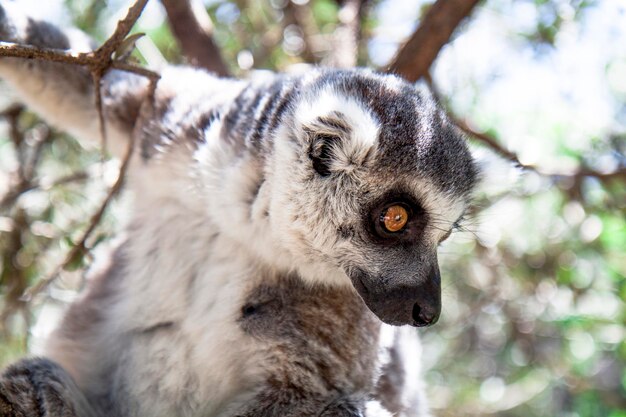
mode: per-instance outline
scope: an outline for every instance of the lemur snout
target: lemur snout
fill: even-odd
[[[423,327],[435,324],[439,318],[441,310],[441,295],[439,270],[436,265],[430,268],[430,272],[412,282],[406,280],[403,276],[392,278],[385,278],[375,275],[369,275],[361,270],[354,270],[351,276],[355,288],[367,306],[379,319],[388,324],[400,326],[407,325],[418,327]]]

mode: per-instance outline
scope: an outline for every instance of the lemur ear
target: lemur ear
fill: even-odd
[[[318,174],[323,177],[329,176],[331,173],[331,166],[333,154],[333,146],[337,146],[341,140],[340,136],[327,133],[320,133],[318,134],[313,134],[309,150],[309,157],[312,161],[313,167]]]
[[[337,158],[337,154],[341,148],[342,142],[345,142],[350,137],[350,128],[345,122],[342,114],[337,112],[333,112],[323,117],[319,117],[315,120],[304,127],[309,143],[309,157],[316,172],[323,177],[329,176],[332,172],[331,168],[333,160]]]

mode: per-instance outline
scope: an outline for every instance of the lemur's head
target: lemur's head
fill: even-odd
[[[441,283],[437,257],[437,246],[447,238],[465,211],[477,175],[475,165],[463,138],[430,99],[421,94],[411,85],[394,76],[379,75],[362,70],[349,71],[328,71],[310,77],[300,88],[299,98],[290,110],[287,122],[277,133],[274,163],[272,167],[273,195],[270,210],[270,222],[299,265],[323,264],[343,271],[370,309],[384,322],[395,325],[426,326],[437,322],[441,307]],[[318,276],[317,282],[337,278]]]

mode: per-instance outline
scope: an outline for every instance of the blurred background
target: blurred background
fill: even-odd
[[[421,332],[424,346],[424,373],[435,416],[492,416],[626,417],[626,121],[626,2],[605,0],[488,0],[479,2],[457,28],[418,87],[431,90],[465,131],[484,174],[473,208],[459,231],[441,247],[444,309],[439,324]],[[65,307],[83,286],[83,270],[93,262],[93,254],[109,246],[127,215],[125,197],[113,200],[87,241],[87,249],[66,257],[81,238],[118,175],[119,161],[106,159],[98,149],[81,149],[72,138],[44,124],[33,114],[15,103],[9,90],[0,83],[0,361],[2,365],[31,350],[35,353]],[[244,77],[254,70],[301,70],[305,64],[358,65],[385,70],[405,41],[421,26],[434,2],[423,0],[336,1],[332,0],[199,0],[196,14],[225,62],[224,72]],[[101,42],[110,35],[130,4],[120,0],[19,0],[37,15],[65,25],[76,25]],[[150,0],[134,31],[144,33],[133,56],[144,65],[157,69],[165,63],[187,63],[162,2]],[[33,297],[23,297],[24,290],[50,277],[54,280]],[[337,40],[347,30],[352,30],[353,43],[337,55]]]

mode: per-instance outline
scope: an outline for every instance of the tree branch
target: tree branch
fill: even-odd
[[[146,6],[148,0],[137,0],[129,9],[125,17],[118,22],[114,32],[94,53],[96,59],[92,63],[96,65],[96,69],[100,69],[104,72],[108,68],[113,60],[113,54],[120,46],[124,41]]]
[[[100,88],[100,82],[105,73],[112,68],[124,71],[131,72],[147,77],[150,81],[148,99],[151,104],[159,75],[146,69],[132,65],[114,56],[127,37],[143,10],[148,0],[137,0],[129,9],[126,17],[119,21],[115,31],[99,48],[92,52],[76,54],[56,50],[4,43],[0,43],[0,56],[6,56],[57,62],[72,65],[78,65],[87,67],[92,75],[95,91],[95,104],[99,117],[103,148],[106,142],[106,133],[104,121]],[[134,139],[130,137],[128,150],[123,160],[117,180],[108,192],[107,196],[96,213],[91,218],[89,224],[76,245],[70,250],[65,259],[49,276],[42,279],[24,292],[24,299],[28,300],[46,288],[58,275],[60,271],[87,252],[87,241],[101,220],[109,204],[122,188],[126,172],[134,147]],[[37,186],[31,183],[21,182],[17,192],[3,198],[3,202],[14,201],[24,192]]]
[[[426,13],[417,29],[396,55],[388,67],[388,71],[395,73],[412,82],[416,81],[425,75],[441,49],[449,40],[453,32],[464,18],[468,16],[480,0],[437,0]]]
[[[71,53],[58,50],[37,48],[29,45],[23,45],[7,42],[0,42],[0,56],[9,57],[44,60],[46,61],[63,63],[73,65],[88,66],[92,64],[92,58],[90,58],[91,53]]]
[[[18,186],[14,187],[1,198],[0,199],[0,212],[5,210],[14,205],[17,199],[23,194],[36,189],[49,190],[58,186],[70,183],[84,181],[90,176],[85,172],[81,171],[61,177],[50,182],[45,181],[33,182],[32,181],[18,184]]]
[[[88,53],[74,53],[50,49],[0,42],[0,56],[5,56],[29,59],[36,59],[67,64],[84,66],[89,69],[95,86],[95,105],[98,112],[103,152],[106,148],[106,128],[103,115],[101,91],[101,80],[105,73],[114,66],[121,70],[136,73],[147,77],[152,81],[158,79],[159,75],[151,71],[114,59],[114,54],[123,43],[145,7],[148,0],[137,0],[129,9],[125,17],[119,21],[113,34],[96,50]]]
[[[608,173],[597,171],[581,165],[575,172],[569,173],[548,172],[536,166],[522,163],[516,153],[505,148],[497,138],[484,132],[480,132],[472,128],[468,122],[459,118],[448,109],[447,113],[449,118],[459,129],[468,134],[470,138],[479,142],[501,157],[511,162],[517,167],[526,171],[532,171],[549,178],[556,180],[568,179],[579,186],[583,178],[592,177],[605,184],[618,180],[626,181],[626,168],[622,168]],[[444,102],[429,73],[428,72],[424,77],[433,97],[442,105]]]
[[[24,293],[22,299],[27,302],[31,301],[33,297],[40,293],[50,285],[63,269],[65,269],[79,258],[84,256],[89,250],[87,246],[87,241],[100,222],[113,198],[119,193],[124,183],[126,177],[126,173],[134,150],[134,136],[131,135],[126,153],[119,171],[117,180],[111,188],[108,193],[97,212],[93,214],[86,229],[79,240],[67,254],[63,262],[49,275],[41,279],[35,284],[27,289]]]
[[[192,65],[198,66],[204,68],[221,76],[229,76],[230,73],[212,36],[212,27],[210,19],[204,10],[201,4],[197,6],[192,3],[196,0],[161,0],[166,10],[170,27],[176,38],[184,54]]]

